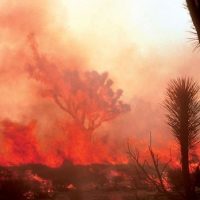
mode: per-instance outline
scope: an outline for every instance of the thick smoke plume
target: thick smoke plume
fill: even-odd
[[[178,17],[167,21],[162,15],[163,9],[172,11],[177,16],[176,5],[180,14],[185,11],[178,2],[172,6],[168,4],[158,7],[160,1],[153,1],[150,6],[151,10],[146,5],[148,1],[120,1],[98,1],[90,0],[86,3],[81,1],[46,0],[42,2],[38,0],[24,2],[3,0],[0,4],[0,89],[1,97],[0,101],[1,121],[0,143],[2,147],[0,152],[1,164],[7,165],[29,163],[41,163],[53,166],[59,166],[65,159],[69,159],[76,163],[88,164],[92,162],[98,163],[105,162],[115,163],[120,162],[127,162],[126,145],[128,138],[135,144],[143,147],[148,145],[148,135],[151,130],[155,148],[161,155],[168,155],[169,149],[173,148],[174,144],[165,123],[165,119],[162,104],[165,88],[169,79],[182,75],[188,74],[198,81],[199,77],[198,59],[189,46],[185,32],[191,28],[179,24]],[[80,108],[76,119],[73,112],[66,111],[65,99],[71,94],[70,88],[66,88],[66,81],[74,79],[78,87],[91,86],[96,81],[95,76],[111,86],[103,88],[115,91],[109,98],[110,91],[105,91],[103,103],[110,109],[103,113],[101,108],[105,106],[95,101],[90,105],[87,100],[89,94],[75,92],[79,100],[77,105],[81,106],[82,98],[91,109],[87,110],[84,124],[80,122],[83,115]],[[92,83],[85,84],[76,81],[83,80],[90,76],[95,79]],[[129,107],[119,100],[122,99],[132,106],[131,112],[124,113]],[[85,133],[89,127],[94,127],[86,140]],[[188,21],[186,15],[181,15],[181,19]],[[115,89],[121,87],[124,91],[123,96],[120,90]],[[94,114],[93,110],[98,110],[98,117]],[[114,108],[110,101],[115,99]],[[159,12],[160,17],[152,15]],[[60,94],[64,95],[64,98],[60,98]],[[35,37],[38,43],[33,42]],[[40,71],[42,66],[45,71]],[[103,71],[109,71],[105,75]],[[114,81],[113,85],[109,78]],[[76,102],[73,98],[72,102]]]

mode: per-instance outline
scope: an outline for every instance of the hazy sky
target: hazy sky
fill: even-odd
[[[76,1],[72,0],[66,1],[62,0],[58,6],[57,21],[62,26],[66,27],[66,29],[79,44],[83,47],[83,51],[87,53],[87,58],[90,67],[102,71],[110,71],[111,75],[116,78],[117,83],[125,90],[125,95],[129,98],[143,94],[155,94],[155,87],[159,83],[158,88],[165,79],[172,78],[180,74],[189,73],[185,68],[187,62],[195,62],[195,58],[198,57],[198,52],[193,52],[194,44],[187,39],[194,36],[190,33],[192,25],[187,11],[184,7],[184,1],[180,0],[163,1],[157,0],[142,0],[138,1],[134,0],[108,0],[96,1],[98,0]],[[147,90],[145,91],[146,83],[150,83]],[[65,18],[67,20],[60,20]]]

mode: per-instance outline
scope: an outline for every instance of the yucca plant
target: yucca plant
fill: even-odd
[[[181,160],[182,172],[183,180],[185,195],[185,199],[189,200],[194,199],[193,195],[194,193],[192,190],[190,178],[189,165],[189,150],[195,147],[199,141],[198,133],[200,126],[200,102],[198,98],[199,87],[197,83],[190,78],[176,78],[178,79],[171,80],[168,86],[165,100],[164,105],[167,111],[167,121],[172,133],[176,140],[180,148]]]
[[[189,13],[191,17],[194,27],[194,30],[196,31],[192,32],[196,35],[193,39],[196,43],[197,40],[196,47],[199,47],[200,41],[200,0],[186,0],[186,7],[189,11]]]

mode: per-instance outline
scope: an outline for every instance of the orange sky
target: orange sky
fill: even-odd
[[[190,18],[182,0],[172,0],[168,1],[154,0],[65,0],[21,1],[15,0],[11,1],[5,0],[1,0],[0,5],[0,70],[2,74],[0,78],[0,91],[1,97],[0,102],[1,118],[10,118],[14,120],[28,120],[32,115],[32,118],[40,116],[44,122],[48,121],[49,115],[39,111],[45,109],[59,117],[56,108],[43,101],[37,99],[37,91],[34,84],[24,72],[24,66],[27,65],[30,58],[30,53],[26,44],[26,38],[29,33],[35,33],[39,43],[41,51],[51,59],[62,65],[66,65],[70,64],[72,58],[77,57],[76,67],[100,71],[108,71],[115,82],[115,87],[124,89],[124,94],[123,99],[132,105],[132,110],[130,113],[109,124],[114,125],[111,130],[106,132],[106,126],[101,128],[105,133],[109,132],[111,138],[115,138],[116,132],[120,134],[125,138],[133,135],[138,137],[147,135],[150,130],[155,135],[162,133],[164,139],[166,136],[166,126],[164,120],[164,113],[161,105],[162,103],[167,83],[170,79],[182,75],[191,75],[198,81],[200,81],[198,62],[199,64],[199,50],[193,52],[194,46],[187,38],[194,36],[188,32],[192,30]]]

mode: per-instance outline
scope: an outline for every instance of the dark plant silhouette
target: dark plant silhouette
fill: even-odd
[[[182,172],[181,168],[170,168],[167,173],[168,181],[171,187],[172,191],[178,192],[177,191],[181,192],[183,188],[183,181]]]
[[[171,127],[171,131],[177,142],[180,148],[182,173],[184,189],[185,193],[185,199],[189,200],[190,199],[194,199],[193,194],[194,196],[194,191],[192,191],[189,168],[189,150],[194,147],[199,141],[198,132],[200,125],[200,102],[198,99],[199,85],[198,87],[197,83],[190,78],[180,78],[171,80],[168,86],[167,91],[166,97],[164,105],[168,113],[167,114],[168,125]]]
[[[21,172],[5,168],[1,168],[3,169],[0,169],[0,199],[3,200],[12,200],[10,199],[17,200],[36,200],[45,199],[47,200],[52,198],[54,194],[53,191],[51,184],[47,184],[51,182],[43,181],[43,179],[37,179],[39,180],[36,179],[41,177],[32,174],[31,171]]]
[[[135,167],[135,169],[140,180],[144,180],[148,185],[157,191],[157,193],[152,196],[156,199],[162,198],[164,197],[171,200],[183,199],[181,194],[177,191],[176,190],[177,194],[172,193],[172,188],[169,187],[167,183],[168,183],[167,176],[167,169],[169,168],[169,164],[171,161],[171,155],[169,159],[166,163],[161,163],[159,157],[154,151],[151,144],[151,133],[150,135],[150,143],[148,147],[149,153],[150,155],[149,160],[142,160],[140,156],[140,153],[137,148],[131,148],[130,144],[128,142],[128,152],[127,152],[131,160],[134,161]],[[136,195],[136,199],[140,200],[140,199],[137,195],[138,186],[135,184]]]
[[[189,9],[189,13],[191,17],[194,27],[195,30],[196,28],[196,32],[194,32],[195,36],[196,34],[197,36],[196,40],[198,41],[197,46],[198,47],[199,47],[200,37],[200,0],[186,0],[188,11]]]

